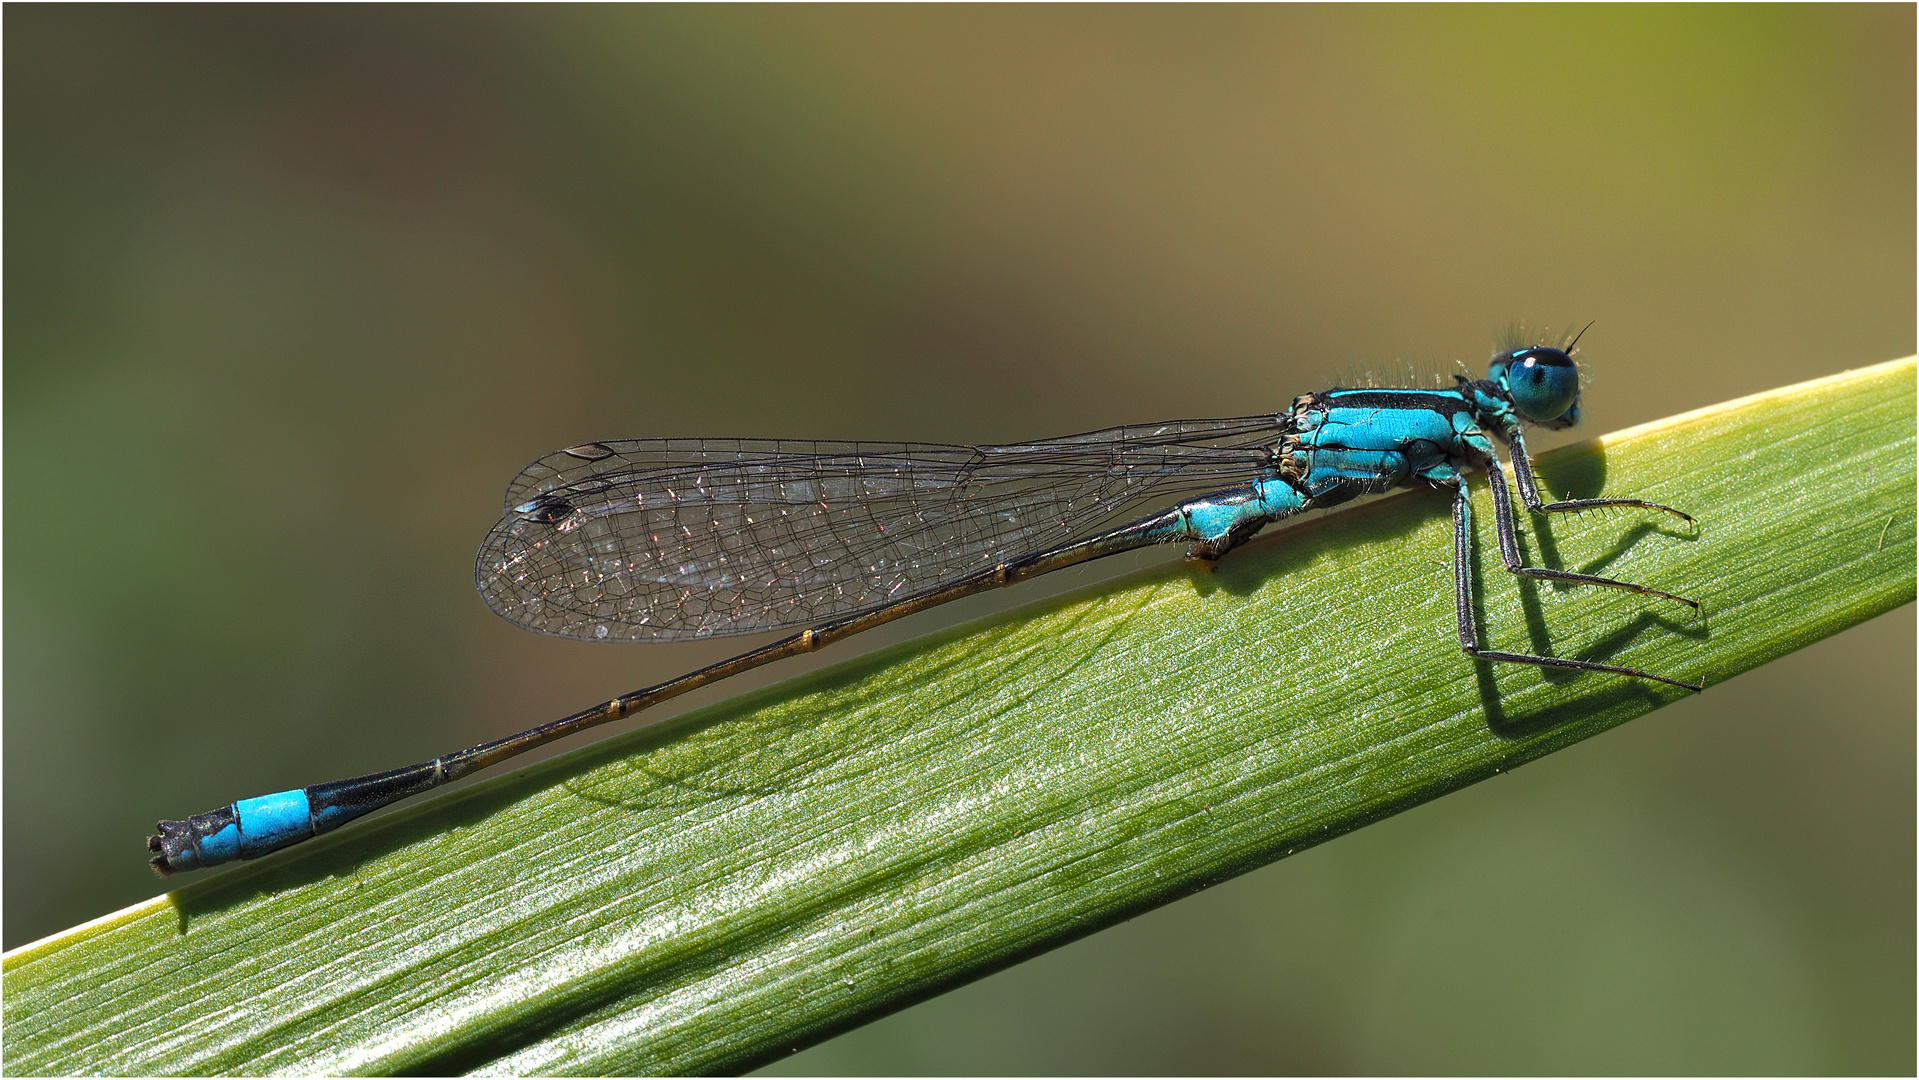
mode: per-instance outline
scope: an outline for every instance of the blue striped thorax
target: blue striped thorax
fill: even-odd
[[[1462,384],[1453,388],[1424,390],[1340,389],[1302,396],[1295,401],[1290,414],[1290,430],[1281,447],[1282,472],[1294,480],[1304,496],[1318,506],[1335,505],[1355,497],[1401,486],[1450,463],[1480,460],[1490,449],[1482,425],[1482,416],[1493,414],[1481,404],[1480,384]]]

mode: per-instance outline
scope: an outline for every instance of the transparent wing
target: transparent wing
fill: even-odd
[[[672,640],[762,632],[868,611],[1034,551],[1116,524],[1149,498],[1162,503],[1248,481],[1266,466],[1278,437],[1278,417],[1266,416],[1115,428],[1027,444],[995,446],[728,439],[652,439],[592,443],[551,454],[527,466],[507,489],[506,514],[490,531],[476,559],[478,589],[494,612],[530,630],[588,640]]]

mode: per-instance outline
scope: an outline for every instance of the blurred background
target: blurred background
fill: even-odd
[[[1899,7],[578,8],[9,6],[4,20],[6,185],[4,938],[9,948],[160,892],[141,845],[152,824],[245,796],[403,764],[554,717],[734,651],[732,642],[616,649],[539,638],[494,618],[473,592],[470,560],[514,471],[542,452],[596,438],[689,434],[1002,442],[1137,421],[1266,411],[1359,370],[1482,364],[1503,322],[1586,323],[1587,435],[1915,351],[1914,8]],[[779,1073],[1911,1073],[1915,1067],[1914,613],[1910,606],[1612,733],[855,1031],[774,1066]]]

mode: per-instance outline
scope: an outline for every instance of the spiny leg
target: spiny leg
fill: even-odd
[[[1449,481],[1456,491],[1453,514],[1454,524],[1454,555],[1453,560],[1457,630],[1462,650],[1473,658],[1574,670],[1598,672],[1645,679],[1696,692],[1702,691],[1705,683],[1687,683],[1634,668],[1550,657],[1482,649],[1472,601],[1471,538],[1472,534],[1468,487],[1462,477]]]
[[[1525,565],[1518,543],[1510,491],[1497,461],[1488,462],[1488,477],[1492,491],[1496,533],[1502,561],[1509,572],[1529,578],[1608,587],[1671,600],[1698,611],[1699,604],[1691,599],[1633,583],[1598,576]],[[1678,511],[1655,504],[1629,500],[1578,500],[1579,504],[1602,505],[1632,505],[1665,510],[1687,517]],[[1523,454],[1516,446],[1513,455],[1516,477],[1529,475]],[[1591,507],[1566,503],[1552,505],[1579,509]],[[1522,498],[1527,485],[1522,483]],[[1551,509],[1528,506],[1536,510]]]
[[[1610,507],[1628,507],[1658,511],[1673,515],[1690,524],[1696,519],[1676,508],[1644,500],[1623,498],[1569,499],[1547,503],[1541,503],[1529,456],[1521,432],[1515,431],[1510,440],[1514,477],[1522,501],[1528,510],[1535,513],[1563,513]],[[1497,472],[1496,462],[1491,468]]]

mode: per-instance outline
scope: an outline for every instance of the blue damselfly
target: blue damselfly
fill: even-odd
[[[162,821],[149,841],[154,869],[167,874],[265,854],[566,735],[627,716],[717,680],[819,647],[934,605],[1149,544],[1186,543],[1193,558],[1216,560],[1273,521],[1398,487],[1426,484],[1454,492],[1452,565],[1459,646],[1472,658],[1637,678],[1696,691],[1704,686],[1626,666],[1484,649],[1473,610],[1469,473],[1483,469],[1491,495],[1497,545],[1504,568],[1522,577],[1631,591],[1698,608],[1692,600],[1637,584],[1524,564],[1510,491],[1493,440],[1507,444],[1519,500],[1533,514],[1631,506],[1693,520],[1672,507],[1632,498],[1541,500],[1523,437],[1526,424],[1562,430],[1579,419],[1580,382],[1572,338],[1555,345],[1508,342],[1494,354],[1486,379],[1457,376],[1451,387],[1335,389],[1302,396],[1278,414],[1121,427],[1036,442],[999,446],[721,439],[644,439],[586,443],[540,458],[508,485],[506,512],[481,545],[475,568],[478,589],[494,612],[530,630],[589,641],[672,641],[804,628],[778,641],[524,732],[405,768],[249,799],[181,821]],[[1134,518],[1148,501],[1165,508]]]

